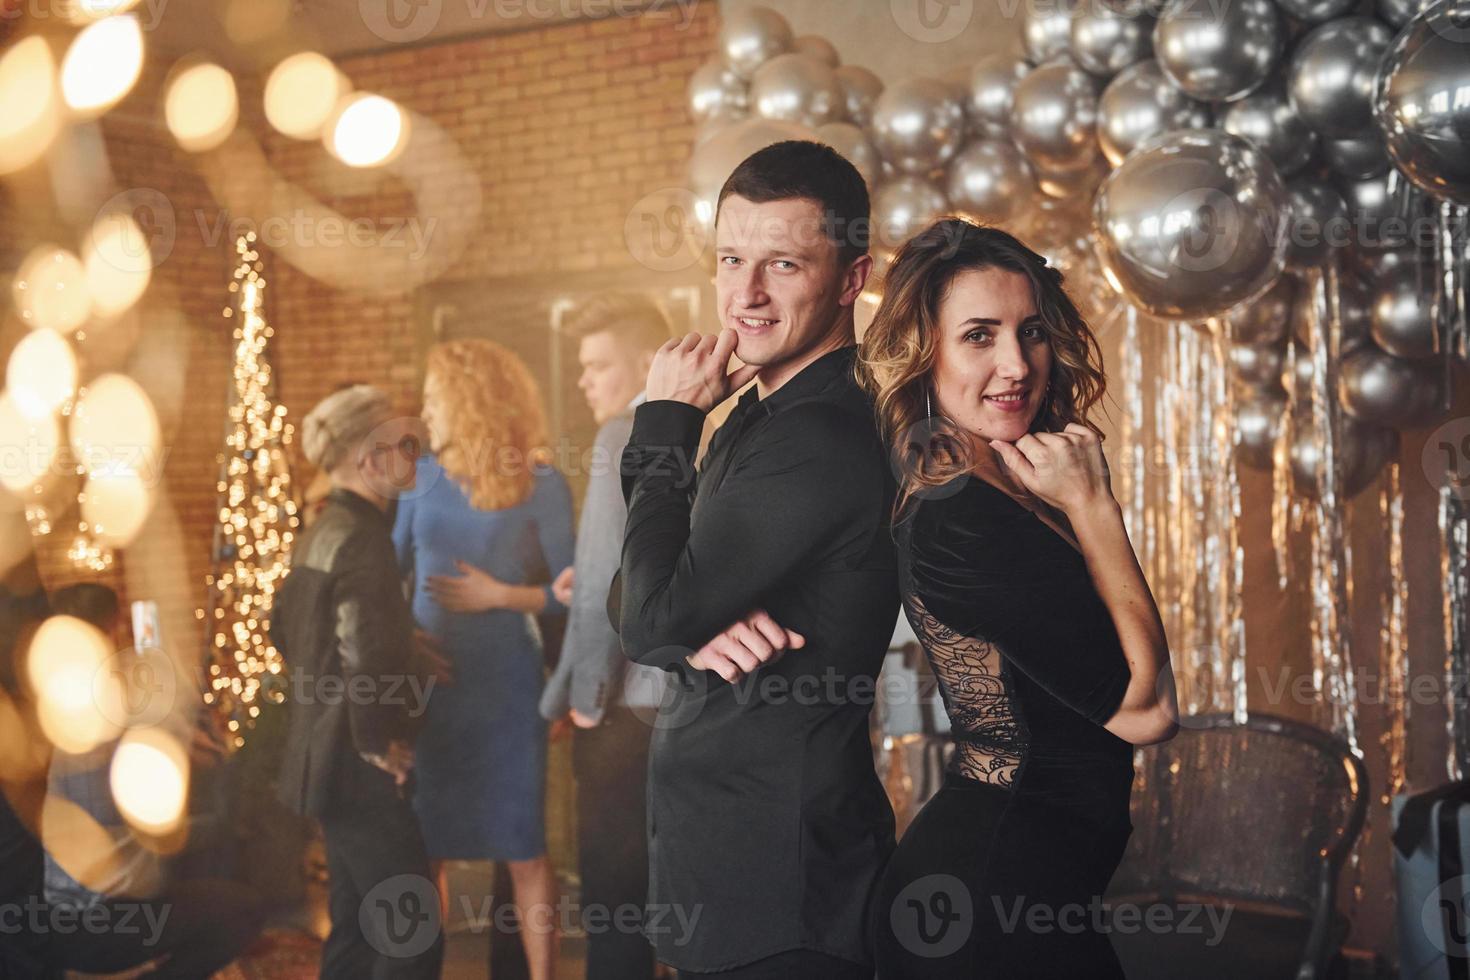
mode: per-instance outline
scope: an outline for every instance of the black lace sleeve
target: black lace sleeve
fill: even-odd
[[[1083,557],[1055,531],[1002,492],[976,479],[959,492],[920,502],[900,538],[906,570],[905,584],[910,612],[935,619],[924,629],[936,643],[929,644],[936,674],[965,680],[981,694],[994,684],[975,679],[973,669],[993,646],[1007,662],[1069,707],[1100,726],[1115,713],[1131,677],[1112,619],[1093,585]],[[958,726],[967,723],[963,703],[950,707]]]

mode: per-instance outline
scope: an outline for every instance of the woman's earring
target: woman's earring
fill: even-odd
[[[930,389],[926,388],[926,418],[933,418],[932,403],[932,395]]]

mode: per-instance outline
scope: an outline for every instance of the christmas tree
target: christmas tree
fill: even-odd
[[[225,717],[235,748],[241,746],[265,703],[280,703],[284,698],[284,663],[269,638],[269,618],[275,592],[287,570],[287,558],[299,524],[286,451],[293,433],[284,406],[274,403],[274,383],[266,349],[273,332],[263,312],[266,284],[253,232],[236,239],[238,263],[229,286],[233,301],[222,314],[233,323],[234,361],[223,452],[219,454],[218,502],[205,606],[196,613],[204,621],[209,681],[204,700]]]

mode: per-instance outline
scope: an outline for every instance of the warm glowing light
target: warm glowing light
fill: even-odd
[[[86,286],[84,269],[80,260],[69,251],[52,245],[45,245],[34,248],[21,264],[12,283],[12,295],[15,306],[29,325],[65,332],[75,329],[84,322],[90,310],[90,298]]]
[[[165,99],[165,121],[171,133],[183,148],[192,152],[203,152],[218,146],[231,134],[238,119],[238,98],[234,79],[228,71],[218,65],[208,63],[195,65],[184,70],[171,81]]]
[[[63,60],[61,72],[61,88],[66,104],[77,114],[87,117],[99,115],[126,96],[138,79],[143,62],[143,37],[138,21],[132,13],[103,19],[84,28],[73,40]]]
[[[101,631],[75,616],[52,616],[42,623],[32,640],[27,659],[27,675],[36,694],[37,712],[43,732],[59,749],[73,753],[85,752],[116,736],[121,728],[115,720],[124,716],[124,694],[119,677],[109,669],[111,650],[107,639]]]
[[[0,462],[0,483],[7,489],[18,494],[28,490],[50,472],[59,448],[61,436],[60,428],[54,416],[37,419],[28,418],[19,408],[8,391],[0,396],[0,444],[7,450]]]
[[[128,11],[137,6],[140,0],[75,0],[68,7],[71,21],[76,24],[84,24]]]
[[[406,116],[397,104],[382,96],[367,94],[358,94],[347,99],[330,127],[329,150],[345,164],[355,167],[368,167],[380,165],[390,160],[401,150],[406,141],[408,124]]]
[[[128,871],[123,865],[127,852],[120,848],[111,833],[77,803],[57,794],[49,794],[43,802],[40,817],[40,838],[48,857],[76,881],[93,889],[105,891],[109,885],[115,885],[119,875]]]
[[[107,374],[97,378],[84,388],[72,413],[69,435],[73,451],[89,473],[103,472],[120,464],[136,467],[142,461],[156,460],[160,442],[160,428],[152,403],[141,387],[129,377],[119,374]]]
[[[19,410],[28,418],[34,420],[48,417],[73,394],[77,377],[77,365],[71,346],[63,337],[51,330],[34,330],[22,338],[13,350],[6,370],[6,380],[10,396]]]
[[[149,833],[162,834],[170,832],[178,826],[183,816],[189,784],[189,764],[185,752],[174,739],[158,728],[138,728],[127,731],[114,753],[110,774],[111,789],[119,811],[130,824]]]
[[[83,518],[100,541],[110,547],[122,547],[132,542],[140,531],[151,509],[152,500],[149,489],[135,469],[123,464],[100,469],[89,476],[81,495],[81,510]]]
[[[264,110],[267,119],[272,126],[285,135],[300,139],[313,139],[319,136],[339,103],[349,90],[349,82],[328,58],[315,52],[302,52],[284,59],[270,73],[264,91]]]
[[[120,212],[112,212],[99,217],[91,230],[84,250],[83,259],[86,281],[94,309],[103,316],[115,316],[127,310],[142,296],[150,281],[153,264],[149,241],[130,215]]]
[[[41,36],[32,35],[18,42],[0,57],[0,104],[6,108],[0,115],[0,173],[9,173],[29,165],[48,149],[60,128],[62,114],[57,85],[56,66],[48,44]]]

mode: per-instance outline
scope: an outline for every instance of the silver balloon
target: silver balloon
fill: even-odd
[[[1077,0],[1054,0],[1050,2],[1037,2],[1033,0],[1022,5],[1022,37],[1027,56],[1031,62],[1039,64],[1059,55],[1067,54],[1070,46],[1071,26],[1078,4]]]
[[[1383,59],[1374,87],[1373,114],[1385,137],[1392,160],[1412,182],[1435,198],[1470,206],[1470,0],[1443,0],[1415,18],[1394,41]]]
[[[873,104],[882,92],[884,87],[880,79],[868,69],[853,65],[844,65],[837,68],[835,74],[844,94],[847,119],[855,124],[866,127],[871,123]]]
[[[1244,384],[1254,388],[1280,387],[1284,363],[1284,353],[1281,348],[1262,345],[1236,344],[1231,347],[1231,359],[1235,377]]]
[[[1072,21],[1070,31],[1070,53],[1074,60],[1087,71],[1104,79],[1109,79],[1125,68],[1150,56],[1154,18],[1136,9],[1117,8],[1101,2],[1088,2],[1081,7]]]
[[[1372,337],[1385,352],[1400,358],[1421,359],[1434,356],[1436,343],[1432,282],[1421,281],[1419,270],[1413,265],[1401,267],[1374,283],[1372,306]]]
[[[1220,128],[1253,142],[1270,157],[1283,177],[1287,177],[1302,169],[1310,159],[1317,143],[1316,133],[1295,113],[1283,87],[1277,84],[1266,86],[1230,104],[1220,119]]]
[[[1161,14],[1154,33],[1154,52],[1165,73],[1187,94],[1202,101],[1227,101],[1246,95],[1266,81],[1280,56],[1285,38],[1284,26],[1272,0],[1239,0],[1221,5],[1212,0],[1171,0]]]
[[[782,15],[768,8],[755,6],[724,13],[718,40],[718,49],[728,66],[741,78],[749,80],[761,65],[777,55],[791,51],[794,41],[790,25]]]
[[[881,174],[881,156],[865,131],[856,125],[844,122],[824,124],[816,129],[816,138],[835,149],[855,166],[870,188],[875,186]]]
[[[1175,129],[1208,128],[1211,114],[1208,106],[1187,96],[1165,76],[1157,61],[1150,59],[1124,69],[1107,86],[1100,97],[1098,109],[1098,140],[1107,159],[1116,167],[1139,144],[1150,138]]]
[[[1328,167],[1336,174],[1352,179],[1360,179],[1377,176],[1386,172],[1390,165],[1386,145],[1380,133],[1374,129],[1369,129],[1357,136],[1339,140],[1321,140],[1322,156]]]
[[[1245,393],[1236,405],[1235,425],[1239,436],[1237,451],[1241,462],[1255,469],[1271,469],[1275,444],[1285,412],[1286,397],[1279,387],[1274,389],[1253,389]]]
[[[812,127],[839,120],[845,113],[845,97],[832,68],[804,54],[788,53],[776,56],[758,69],[750,82],[749,97],[754,114],[766,119],[795,122]]]
[[[729,68],[721,59],[715,58],[707,61],[692,74],[687,92],[690,108],[696,122],[702,123],[719,119],[736,119],[744,117],[748,110],[747,84]]]
[[[964,135],[965,123],[963,107],[955,101],[953,89],[948,83],[934,79],[910,78],[887,88],[874,104],[872,129],[875,144],[888,162],[902,173],[923,175],[945,166],[958,150]]]
[[[1401,212],[1401,198],[1394,193],[1395,170],[1384,174],[1359,180],[1339,179],[1336,184],[1346,203],[1353,244],[1358,248],[1371,250],[1400,249],[1410,244],[1410,223],[1407,215]]]
[[[978,221],[993,224],[1007,224],[1028,208],[1035,184],[1029,165],[1019,150],[1011,142],[998,140],[981,140],[970,144],[951,162],[947,176],[948,203],[957,211]]]
[[[1098,156],[1090,166],[1084,169],[1055,172],[1040,170],[1035,171],[1036,186],[1046,196],[1053,199],[1074,200],[1090,202],[1093,198],[1097,188],[1109,172],[1109,168],[1102,158]]]
[[[1344,419],[1337,455],[1341,462],[1343,478],[1343,489],[1347,497],[1355,496],[1370,484],[1385,462],[1398,452],[1397,433],[1391,430],[1349,419]],[[1319,476],[1323,461],[1320,442],[1308,419],[1299,420],[1289,454],[1296,490],[1311,499],[1316,496]]]
[[[1013,137],[1035,168],[1051,172],[1074,171],[1088,168],[1097,156],[1098,82],[1070,60],[1060,59],[1037,67],[1016,84],[1011,117]]]
[[[1352,261],[1352,267],[1370,282],[1376,282],[1402,268],[1415,269],[1420,260],[1417,249],[1411,248],[1374,250],[1353,249],[1348,253]]]
[[[975,66],[970,75],[968,114],[972,126],[978,134],[988,138],[1002,138],[1009,133],[1015,85],[1033,69],[1028,62],[1002,54],[994,54],[981,59]]]
[[[754,118],[729,124],[695,148],[690,161],[688,186],[695,198],[695,221],[705,233],[713,228],[718,195],[725,182],[736,167],[755,152],[777,142],[796,139],[812,139],[816,136],[811,130],[794,123]]]
[[[1296,290],[1295,279],[1283,274],[1271,288],[1258,298],[1234,308],[1228,314],[1232,330],[1232,338],[1237,345],[1278,346],[1286,339]],[[1279,382],[1279,367],[1276,373]]]
[[[1112,282],[1137,306],[1160,317],[1188,320],[1212,317],[1264,293],[1282,271],[1287,238],[1288,193],[1269,159],[1249,142],[1218,130],[1185,130],[1158,136],[1136,149],[1103,183],[1096,196],[1094,218],[1100,256]]]
[[[1395,357],[1371,345],[1365,345],[1344,357],[1340,370],[1340,395],[1344,409],[1359,420],[1393,426],[1402,425],[1412,417],[1418,405],[1416,388],[1421,384],[1423,375],[1409,362]]]
[[[948,203],[942,191],[927,180],[917,176],[902,176],[879,187],[873,198],[872,205],[874,231],[880,244],[889,248],[897,248],[919,231],[926,227],[946,211]]]
[[[1433,5],[1433,0],[1376,0],[1375,11],[1378,17],[1397,30],[1401,29],[1415,16],[1422,13]]]
[[[1348,16],[1320,25],[1300,41],[1291,59],[1287,74],[1288,92],[1298,114],[1308,125],[1324,136],[1336,139],[1358,136],[1372,125],[1372,100],[1374,76],[1379,63],[1393,36],[1389,29],[1374,18],[1363,16]]]
[[[1352,10],[1356,5],[1356,0],[1277,0],[1278,4],[1288,15],[1305,24],[1316,25],[1340,17]]]
[[[1288,267],[1297,272],[1322,265],[1334,249],[1350,244],[1351,232],[1346,205],[1338,191],[1320,180],[1303,176],[1288,182],[1291,212],[1288,249],[1286,259]]]
[[[827,39],[818,35],[803,35],[795,39],[793,43],[793,50],[797,53],[806,55],[822,62],[832,68],[838,68],[841,62],[840,56],[835,46]]]

